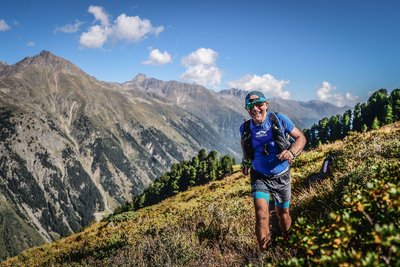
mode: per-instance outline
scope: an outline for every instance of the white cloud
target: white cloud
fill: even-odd
[[[290,99],[290,91],[284,91],[284,87],[290,82],[286,80],[279,80],[270,74],[266,74],[259,76],[254,74],[252,75],[247,75],[243,77],[238,80],[229,82],[229,86],[233,88],[243,89],[248,91],[253,90],[259,90],[265,92],[269,96],[273,97],[277,97],[285,99]]]
[[[94,15],[96,21],[100,21],[100,25],[96,25],[91,27],[88,32],[81,33],[80,44],[82,47],[93,48],[101,48],[108,40],[112,39],[115,41],[125,40],[129,42],[139,42],[151,34],[157,36],[164,30],[164,26],[154,27],[149,19],[142,19],[137,16],[128,16],[124,14],[119,15],[113,23],[110,23],[109,16],[103,9],[102,7],[96,6],[90,6],[88,11]]]
[[[182,59],[182,65],[187,68],[185,72],[181,75],[181,79],[197,83],[206,87],[216,88],[221,82],[222,72],[216,65],[216,61],[218,54],[214,50],[207,48],[199,48]]]
[[[221,71],[216,67],[215,66],[197,65],[193,65],[195,66],[190,66],[186,71],[186,72],[181,75],[181,78],[188,81],[191,81],[204,86],[207,87],[215,88],[220,84],[222,75]]]
[[[98,6],[89,6],[88,12],[93,14],[94,16],[96,21],[100,21],[101,25],[104,27],[110,26],[109,25],[109,15],[104,11],[102,7]]]
[[[67,33],[74,33],[78,31],[79,31],[80,26],[84,23],[79,21],[80,20],[75,20],[75,23],[73,24],[67,24],[64,26],[63,27],[59,27],[55,28],[54,33],[60,32]]]
[[[25,45],[29,47],[34,47],[36,45],[35,42],[31,41],[30,41]]]
[[[163,65],[172,62],[172,59],[169,53],[165,51],[164,52],[160,52],[159,49],[154,49],[150,52],[148,60],[144,61],[143,64],[150,65]]]
[[[215,65],[215,62],[218,55],[216,52],[211,49],[207,48],[200,48],[193,52],[191,53],[187,56],[182,59],[182,64],[187,67],[195,65]]]
[[[107,39],[108,33],[107,29],[98,25],[95,25],[90,28],[88,32],[84,32],[80,37],[80,44],[85,47],[90,48],[99,48],[103,46]]]
[[[0,20],[0,31],[6,31],[10,29],[10,26],[7,24],[5,20],[1,19]]]
[[[321,101],[330,103],[339,107],[348,106],[353,106],[356,102],[358,98],[357,96],[353,96],[352,94],[347,92],[346,94],[340,93],[334,94],[332,90],[336,90],[336,87],[331,85],[328,81],[324,81],[317,90],[317,95],[319,100]]]
[[[117,39],[123,39],[134,42],[137,42],[145,38],[147,34],[153,33],[157,35],[164,30],[163,26],[155,28],[151,24],[150,20],[146,19],[142,19],[137,16],[132,17],[121,14],[116,21],[113,29],[113,33]]]

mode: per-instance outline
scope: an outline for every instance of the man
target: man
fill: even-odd
[[[256,216],[256,221],[255,230],[260,249],[264,250],[268,249],[271,240],[269,230],[269,203],[271,194],[273,195],[275,203],[275,208],[283,238],[287,239],[291,222],[291,217],[289,213],[290,200],[291,196],[290,171],[290,165],[303,149],[306,143],[306,138],[302,133],[293,123],[289,118],[282,114],[277,114],[268,112],[268,103],[263,93],[258,91],[250,91],[245,98],[245,107],[251,119],[245,127],[246,122],[240,126],[242,151],[243,151],[242,171],[246,176],[250,169],[251,184]],[[295,142],[286,144],[286,148],[281,148],[275,134],[278,128],[273,126],[279,121],[280,129],[293,138]],[[246,132],[250,134],[246,139]]]

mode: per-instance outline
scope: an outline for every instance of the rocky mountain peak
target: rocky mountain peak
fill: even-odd
[[[133,81],[139,83],[141,83],[148,78],[147,77],[146,75],[142,73],[138,73],[134,78]]]
[[[44,50],[40,53],[40,54],[33,57],[31,63],[34,64],[40,65],[46,67],[51,67],[55,68],[59,70],[61,69],[65,69],[70,71],[72,70],[81,72],[79,68],[78,68],[72,63],[63,58],[57,56],[48,51]]]
[[[234,88],[232,88],[230,89],[221,90],[219,93],[219,94],[231,96],[242,98],[244,98],[248,92],[248,91],[243,90]]]
[[[52,60],[56,60],[61,59],[50,52],[46,50],[43,50],[37,55],[33,57],[38,58],[40,57],[41,58]]]
[[[14,73],[22,73],[29,69],[34,68],[40,69],[41,71],[45,70],[51,72],[55,72],[55,71],[64,73],[68,73],[74,75],[87,75],[82,71],[75,65],[69,61],[63,58],[56,56],[48,51],[44,50],[41,53],[32,57],[27,57],[13,65],[10,66],[6,71],[10,76]]]

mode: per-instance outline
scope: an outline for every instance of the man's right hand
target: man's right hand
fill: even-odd
[[[243,159],[241,165],[241,170],[244,175],[248,175],[251,167],[252,167],[251,160],[247,160]]]

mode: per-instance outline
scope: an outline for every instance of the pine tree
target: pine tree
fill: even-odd
[[[373,119],[370,119],[369,115],[369,106],[366,104],[368,103],[362,103],[360,107],[361,107],[361,130],[362,132],[366,132],[369,128],[368,125],[371,125]]]
[[[313,126],[312,124],[311,131],[312,138],[311,141],[311,147],[316,147],[320,141],[319,133],[318,132],[318,125],[314,124]]]
[[[351,130],[351,121],[352,111],[347,109],[341,118],[341,123],[340,121],[341,127],[341,138],[344,138]]]
[[[362,124],[361,128],[361,132],[365,132],[364,133],[368,130],[368,128],[366,124]]]
[[[353,115],[352,126],[352,130],[360,132],[361,130],[362,122],[361,105],[360,103],[357,103],[354,109]]]
[[[313,140],[312,141],[313,135],[312,137],[311,129],[306,129],[302,131],[304,132],[303,133],[306,138],[307,141],[304,149],[306,150],[310,148],[311,148],[311,144]]]
[[[393,90],[390,95],[392,105],[392,109],[393,117],[394,121],[396,121],[400,120],[400,90],[399,88]]]
[[[199,165],[199,169],[197,173],[197,177],[196,180],[200,183],[198,184],[203,184],[207,182],[207,169],[208,167],[207,162],[206,160],[202,160]]]
[[[197,169],[198,168],[199,168],[200,161],[198,156],[194,156],[196,157],[193,157],[191,161],[191,165]]]
[[[207,158],[207,154],[205,149],[201,149],[198,154],[198,157],[200,161],[202,161],[206,159]]]
[[[379,129],[379,121],[377,117],[375,117],[372,123],[371,128],[372,130],[376,130]]]
[[[331,116],[328,121],[327,126],[329,129],[329,139],[327,140],[331,141],[338,140],[341,136],[341,126],[340,122],[341,120],[341,116],[339,115],[335,115],[337,116]]]
[[[319,121],[318,126],[318,131],[319,141],[324,144],[329,140],[328,124],[328,117],[327,119],[326,117]]]
[[[383,124],[388,124],[393,123],[394,119],[393,113],[393,109],[391,104],[391,100],[389,103],[390,104],[385,105],[384,110],[385,118],[384,116]]]
[[[226,155],[220,159],[221,164],[220,165],[220,169],[222,176],[224,176],[233,172],[233,168],[232,167],[234,163],[234,159]],[[218,177],[221,178],[223,177]]]
[[[374,92],[370,97],[367,102],[366,123],[367,126],[372,129],[372,125],[376,117],[379,123],[382,123],[385,119],[384,107],[389,104],[388,96],[387,91],[386,89],[381,89],[379,90]]]

